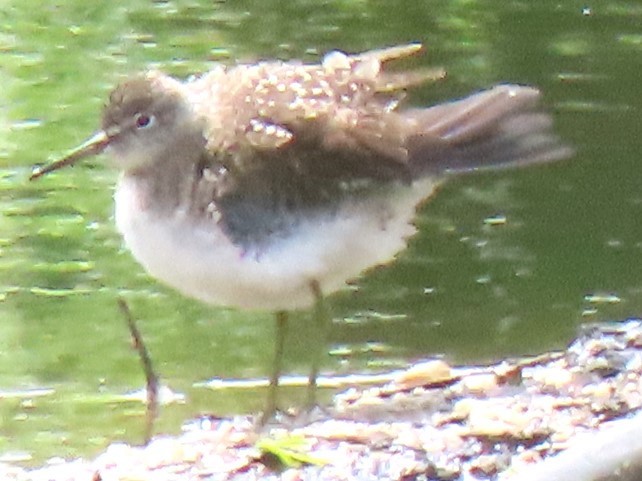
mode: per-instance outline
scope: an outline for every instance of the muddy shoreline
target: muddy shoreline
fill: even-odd
[[[642,414],[637,414],[642,403],[642,320],[586,326],[566,350],[524,359],[506,360],[495,365],[451,367],[439,360],[428,360],[391,376],[391,381],[375,387],[352,388],[334,397],[333,405],[318,414],[316,421],[304,425],[285,415],[259,435],[251,416],[221,419],[203,418],[187,423],[181,436],[157,436],[144,448],[116,442],[93,460],[76,459],[29,469],[10,464],[0,464],[0,479],[28,481],[172,480],[249,480],[256,479],[323,480],[367,479],[390,480],[463,480],[474,479],[521,480],[569,479],[580,481],[596,479],[639,479],[642,468],[639,461],[642,457]]]

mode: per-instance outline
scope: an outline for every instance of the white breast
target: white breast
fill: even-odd
[[[233,244],[213,221],[200,222],[183,211],[169,212],[163,217],[150,215],[145,194],[132,178],[123,176],[115,193],[117,226],[134,256],[151,275],[187,295],[215,305],[256,309],[285,310],[309,307],[314,301],[310,288],[311,281],[316,280],[326,295],[339,289],[367,268],[390,261],[397,253],[405,248],[407,238],[416,232],[412,222],[417,204],[432,193],[435,184],[428,179],[407,187],[399,187],[397,191],[348,204],[331,216],[320,216],[303,223],[292,236],[272,242],[260,251],[244,251],[242,247]]]

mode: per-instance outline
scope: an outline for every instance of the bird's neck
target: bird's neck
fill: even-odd
[[[194,192],[197,181],[199,159],[203,152],[201,149],[187,148],[179,155],[170,153],[149,163],[135,169],[124,171],[122,177],[122,181],[134,183],[142,204],[149,215],[162,217],[169,216],[173,212],[192,209],[194,202]]]

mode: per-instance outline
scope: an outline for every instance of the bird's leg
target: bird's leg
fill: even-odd
[[[268,388],[266,407],[260,420],[260,426],[265,425],[276,412],[277,406],[277,395],[279,380],[281,373],[288,316],[286,311],[277,311],[275,314],[276,327],[275,352],[271,375]]]
[[[157,417],[159,405],[158,394],[160,381],[158,376],[154,370],[151,358],[138,328],[127,303],[123,298],[118,298],[118,304],[126,320],[132,339],[135,348],[138,352],[146,379],[147,404],[146,409],[145,438],[145,446],[149,443],[153,433],[154,423]]]
[[[310,287],[315,299],[314,314],[317,331],[319,335],[319,341],[316,346],[313,356],[311,368],[308,380],[308,387],[306,407],[310,411],[316,404],[317,377],[319,373],[323,352],[325,351],[328,334],[328,330],[330,326],[330,317],[325,304],[323,295],[318,281],[314,280],[310,282]]]

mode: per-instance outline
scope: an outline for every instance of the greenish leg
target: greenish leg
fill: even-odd
[[[310,286],[313,294],[315,298],[314,315],[319,336],[315,351],[313,355],[311,369],[308,380],[308,387],[306,407],[309,410],[316,406],[317,379],[323,354],[326,350],[327,339],[331,321],[329,313],[325,304],[323,294],[317,281],[311,281]]]
[[[284,349],[285,338],[287,327],[287,312],[278,310],[275,314],[276,326],[275,352],[271,375],[268,388],[266,407],[260,420],[260,426],[265,425],[276,412],[277,408],[277,395],[279,380],[281,374]]]

